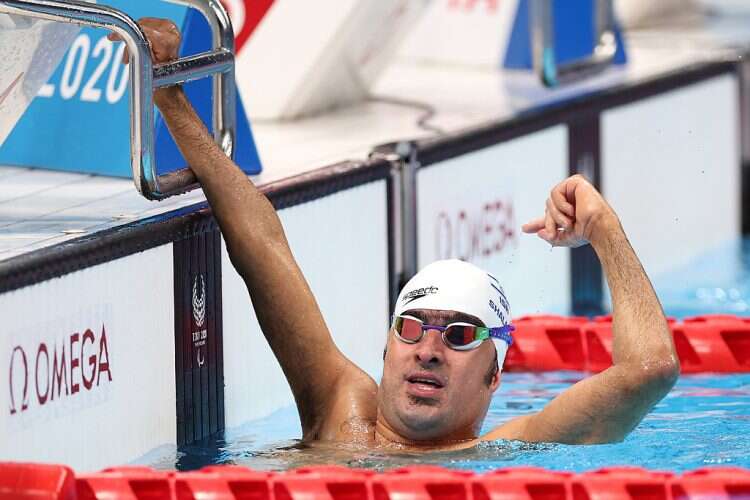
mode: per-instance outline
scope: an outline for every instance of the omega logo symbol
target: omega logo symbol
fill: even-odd
[[[207,329],[205,328],[206,312],[206,289],[205,280],[202,274],[197,274],[193,280],[192,295],[192,312],[197,330],[192,331],[192,340],[194,348],[196,351],[196,360],[200,368],[205,364],[205,355],[202,348],[206,345],[207,335]]]
[[[15,346],[11,352],[8,364],[8,398],[10,405],[9,411],[10,415],[20,414],[36,407],[38,409],[70,397],[81,398],[75,394],[98,390],[99,385],[112,383],[112,372],[109,361],[109,350],[105,325],[101,324],[101,331],[89,329],[64,335],[55,340]]]

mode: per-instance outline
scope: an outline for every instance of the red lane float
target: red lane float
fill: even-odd
[[[181,500],[203,499],[220,500],[249,499],[264,499],[271,498],[271,485],[270,480],[271,474],[266,472],[259,472],[243,467],[226,465],[206,467],[198,471],[181,473],[174,475],[174,484],[175,498]]]
[[[675,479],[670,483],[672,499],[677,500],[700,500],[707,499],[717,500],[746,499],[750,498],[750,470],[734,467],[718,467],[716,468],[704,468],[686,473]]]
[[[750,470],[730,467],[700,469],[680,475],[631,467],[616,467],[578,474],[527,467],[503,469],[483,474],[431,466],[411,466],[383,473],[335,466],[310,467],[284,472],[260,472],[237,466],[213,466],[191,472],[168,472],[139,467],[121,467],[75,477],[73,471],[64,466],[0,463],[0,499],[41,500],[272,500],[385,500],[389,499],[414,500],[670,500],[750,499]]]
[[[75,489],[78,496],[72,497],[81,500],[92,500],[107,499],[130,500],[156,499],[163,498],[169,499],[174,498],[174,490],[172,478],[168,472],[156,471],[146,467],[119,467],[106,469],[98,473],[77,476]]]
[[[471,493],[471,480],[474,476],[473,472],[453,470],[434,466],[410,466],[379,474],[372,477],[373,499],[379,500],[392,499],[429,500],[437,498],[454,499],[463,499],[470,498]]]
[[[576,475],[572,480],[572,498],[579,500],[628,500],[633,499],[664,500],[668,499],[669,483],[674,477],[672,473],[651,471],[636,467],[611,467]]]
[[[315,499],[328,500],[366,498],[372,498],[372,490],[369,480],[375,473],[367,470],[351,469],[340,466],[319,466],[302,468],[272,475],[269,480],[273,494],[273,498],[281,500],[300,500]]]
[[[76,500],[75,481],[74,473],[70,468],[63,466],[40,464],[0,463],[0,500],[10,499],[19,500]]]
[[[673,327],[676,348],[682,364],[684,373],[696,373],[708,371],[719,372],[750,372],[750,318],[741,318],[733,316],[719,315],[709,315],[696,317],[687,319]]]
[[[586,370],[586,353],[582,342],[581,329],[588,322],[588,318],[578,317],[568,317],[549,315],[525,316],[517,319],[513,322],[516,327],[513,344],[507,352],[504,369],[509,371]]]
[[[592,319],[544,315],[540,316],[526,316],[515,320],[514,345],[509,349],[505,364],[506,371],[581,370],[595,372],[601,371],[612,365],[612,320],[610,315]],[[733,373],[750,372],[750,318],[722,315],[705,315],[680,321],[668,320],[683,373],[697,373],[714,372]]]
[[[473,498],[477,500],[530,500],[547,499],[552,500],[572,498],[570,481],[574,474],[566,472],[549,471],[544,469],[532,467],[524,467],[498,470],[480,475],[475,475],[471,482]]]

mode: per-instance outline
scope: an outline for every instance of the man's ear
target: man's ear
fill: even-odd
[[[493,393],[499,388],[502,376],[502,372],[498,369],[493,376],[492,381],[490,385],[491,392],[493,392]]]
[[[389,343],[391,341],[392,335],[390,335],[391,331],[390,329],[389,329],[386,335],[385,344],[383,352],[383,360],[385,361],[386,356]]]

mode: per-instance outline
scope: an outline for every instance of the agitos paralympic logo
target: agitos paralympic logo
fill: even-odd
[[[205,280],[202,274],[195,276],[193,283],[192,298],[193,318],[195,322],[196,330],[192,331],[192,340],[194,348],[196,351],[196,360],[200,368],[205,364],[205,348],[208,335],[208,331],[205,324],[206,316],[206,287]]]
[[[18,414],[27,410],[36,402],[37,406],[41,407],[74,395],[80,392],[94,390],[102,384],[112,382],[112,378],[105,326],[102,325],[100,333],[87,329],[82,333],[76,332],[66,336],[50,345],[41,341],[33,350],[17,344],[11,351],[9,363],[9,389],[10,415]]]

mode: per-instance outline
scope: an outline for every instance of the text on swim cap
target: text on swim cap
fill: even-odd
[[[431,294],[436,294],[440,288],[434,286],[430,286],[417,289],[409,292],[404,296],[402,300],[405,305],[417,299],[425,296]]]
[[[491,286],[498,292],[499,296],[499,300],[500,304],[506,311],[510,311],[510,307],[502,287],[498,286],[495,285],[491,283]]]
[[[489,305],[490,307],[495,313],[501,321],[503,325],[507,324],[507,322],[504,314],[502,310],[490,299],[489,301]]]

